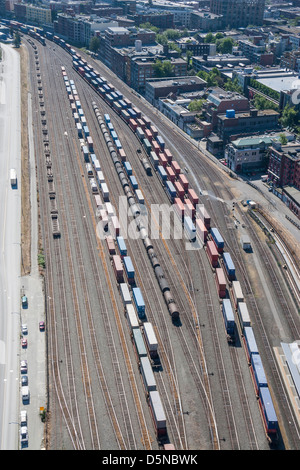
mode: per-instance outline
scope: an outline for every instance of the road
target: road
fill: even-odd
[[[18,444],[19,420],[19,365],[20,333],[20,282],[21,200],[20,194],[21,168],[20,101],[20,65],[18,52],[8,45],[2,45],[3,59],[0,63],[0,202],[0,244],[1,248],[0,269],[0,424],[0,450],[9,450],[16,449]],[[9,177],[10,168],[16,168],[18,180],[16,189],[11,187]]]

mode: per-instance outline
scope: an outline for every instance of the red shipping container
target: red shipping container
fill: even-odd
[[[185,191],[187,191],[189,184],[187,179],[184,174],[180,173],[178,177],[178,181],[180,182],[183,187]]]
[[[184,197],[185,192],[183,186],[182,188],[181,182],[180,184],[177,180],[174,184],[175,190],[176,188],[177,196],[181,199],[185,198]]]
[[[169,149],[165,149],[164,152],[165,155],[167,159],[168,163],[172,163],[171,162],[173,158],[173,157]]]
[[[201,206],[197,209],[199,209],[199,215],[200,217],[203,221],[207,229],[210,229],[210,217],[207,211],[204,206]]]
[[[146,125],[143,120],[138,118],[136,121],[138,125],[138,127],[140,127],[144,130],[146,127]]]
[[[165,170],[167,174],[167,179],[172,182],[174,183],[175,181],[175,174],[171,167],[166,166]]]
[[[207,244],[207,254],[212,266],[216,268],[218,264],[219,254],[213,241],[208,241]]]
[[[135,131],[138,126],[136,121],[134,119],[130,119],[129,121],[129,125],[132,130]]]
[[[160,165],[162,165],[165,169],[167,165],[167,160],[164,154],[165,153],[159,152],[158,157],[159,157]]]
[[[160,147],[158,143],[154,140],[152,142],[152,147],[154,152],[158,155],[160,151]]]
[[[188,190],[188,194],[189,198],[195,206],[197,203],[198,205],[199,199],[197,195],[193,189],[191,188],[189,189]]]
[[[219,297],[224,298],[226,295],[226,281],[223,269],[221,268],[216,268],[216,281]]]
[[[200,240],[206,243],[207,240],[208,232],[202,220],[197,218],[195,221],[196,228],[196,232]]]
[[[116,253],[115,248],[115,244],[113,238],[110,236],[109,235],[106,239],[107,246],[109,251],[109,253],[114,255]]]
[[[149,129],[145,129],[145,136],[149,141],[151,143],[153,139],[153,136],[150,130]]]
[[[176,175],[179,175],[181,171],[181,169],[177,162],[173,160],[172,159],[171,166]]]
[[[158,135],[158,131],[155,126],[151,125],[153,126],[150,126],[150,130],[153,136],[156,137]]]
[[[118,148],[118,152],[121,158],[121,160],[122,162],[126,161],[127,157],[125,152],[123,148],[119,149]]]
[[[121,257],[118,255],[114,255],[113,258],[113,267],[116,278],[118,282],[122,282],[123,280],[123,267],[121,261]]]
[[[185,207],[184,206],[184,205],[180,198],[174,198],[174,210],[180,219],[183,220]]]
[[[193,219],[194,219],[195,215],[195,208],[191,201],[189,199],[185,199],[184,201],[185,205],[185,214],[189,216]]]

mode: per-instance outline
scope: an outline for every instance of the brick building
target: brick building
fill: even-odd
[[[211,0],[210,7],[211,12],[218,15],[222,15],[222,27],[225,28],[229,27],[234,28],[246,27],[249,25],[253,25],[257,26],[263,24],[263,19],[265,4],[265,0]]]
[[[274,186],[280,187],[289,186],[293,186],[300,191],[300,144],[286,144],[288,145],[273,144],[270,148],[269,158],[268,175],[269,179],[273,182]]]

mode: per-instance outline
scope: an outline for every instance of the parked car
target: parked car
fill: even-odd
[[[45,329],[45,325],[44,321],[40,321],[39,324],[39,329],[40,331],[44,331]]]
[[[23,338],[21,342],[22,348],[27,348],[27,339],[25,338]]]
[[[28,377],[29,376],[26,375],[22,376],[21,381],[22,386],[27,386],[28,384]]]
[[[22,360],[21,363],[21,372],[22,374],[27,373],[28,368],[27,365],[27,360]]]
[[[26,334],[24,335],[28,334],[28,329],[27,324],[22,324],[22,333],[23,335]]]

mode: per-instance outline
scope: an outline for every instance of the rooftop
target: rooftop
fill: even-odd
[[[189,85],[193,85],[197,84],[202,85],[206,83],[206,82],[199,77],[195,76],[191,77],[188,76],[184,77],[169,78],[159,79],[153,79],[149,80],[150,85],[155,88],[164,87],[178,86]]]

